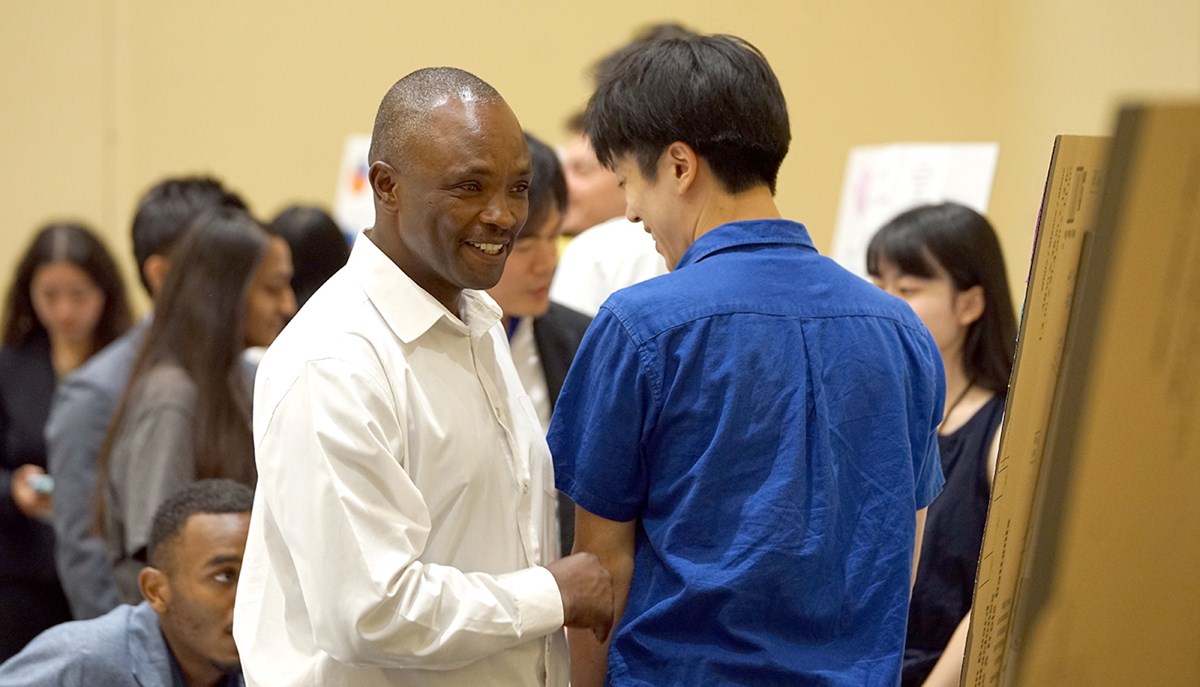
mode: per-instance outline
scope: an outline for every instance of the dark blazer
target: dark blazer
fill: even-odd
[[[549,309],[544,315],[535,319],[533,323],[535,341],[547,384],[552,410],[562,388],[567,372],[586,330],[593,318],[551,301]],[[574,504],[560,491],[557,507],[560,526],[560,544],[563,555],[569,554],[574,540]]]
[[[593,319],[586,315],[559,304],[551,302],[549,309],[543,316],[535,319],[533,324],[535,341],[546,379],[552,410],[560,392],[567,372],[586,330]]]
[[[29,519],[17,509],[11,495],[11,482],[14,471],[24,464],[33,464],[46,468],[46,456],[43,432],[57,380],[52,366],[49,342],[44,336],[33,336],[18,348],[6,347],[0,350],[0,579],[33,581],[57,584],[53,561],[53,532],[48,524]]]
[[[46,336],[33,335],[20,346],[0,348],[0,663],[8,658],[44,629],[72,618],[55,573],[53,531],[49,524],[28,518],[18,510],[11,496],[13,472],[26,463],[46,467],[46,456],[43,432],[57,380],[52,364],[50,346]]]

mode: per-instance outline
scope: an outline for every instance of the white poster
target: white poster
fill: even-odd
[[[845,174],[833,244],[832,257],[847,269],[866,278],[865,250],[875,232],[899,213],[921,204],[955,201],[986,214],[998,156],[998,143],[948,143],[944,144],[897,144],[851,148]]]
[[[351,237],[356,236],[365,228],[373,226],[375,217],[372,193],[368,177],[368,154],[370,143],[370,136],[365,134],[350,134],[346,139],[338,177],[333,209],[333,217],[341,229]]]

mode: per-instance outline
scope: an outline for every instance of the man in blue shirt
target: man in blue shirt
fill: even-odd
[[[630,48],[602,80],[588,107],[588,132],[601,161],[614,169],[625,190],[628,219],[644,223],[673,272],[617,292],[603,305],[581,345],[555,410],[549,436],[559,487],[578,503],[575,550],[597,554],[613,576],[618,622],[609,648],[585,632],[570,633],[573,686],[700,684],[789,685],[898,685],[913,561],[924,510],[943,484],[935,435],[943,410],[944,380],[937,347],[910,308],[818,255],[803,225],[780,219],[774,200],[777,171],[791,141],[786,106],[778,81],[759,51],[737,38],[714,36],[664,40]]]
[[[45,631],[0,667],[0,687],[32,687],[46,685],[73,687],[100,685],[110,687],[239,687],[244,684],[232,632],[234,598],[247,536],[254,492],[247,486],[228,480],[203,480],[187,486],[166,500],[156,511],[148,545],[149,565],[140,572],[139,583],[145,601],[136,606],[122,605],[98,618],[64,623]]]

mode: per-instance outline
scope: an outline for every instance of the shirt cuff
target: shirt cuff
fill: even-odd
[[[547,635],[562,627],[564,620],[564,610],[561,596],[557,583],[548,569],[539,566],[497,576],[497,583],[511,593],[517,604],[520,615],[521,632],[523,636],[532,637]]]

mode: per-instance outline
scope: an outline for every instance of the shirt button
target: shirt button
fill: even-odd
[[[528,483],[523,483],[523,494],[528,494]]]

